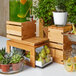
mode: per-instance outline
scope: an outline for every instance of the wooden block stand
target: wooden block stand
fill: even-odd
[[[36,26],[35,22],[37,21],[29,21],[21,23],[22,22],[17,22],[7,21],[6,23],[7,37],[8,38],[18,40],[22,40],[32,37],[36,36],[35,35],[36,30]]]
[[[67,25],[63,27],[59,27],[54,25],[50,26],[48,28],[48,34],[49,42],[49,46],[51,50],[52,56],[54,57],[54,61],[58,63],[63,64],[63,60],[65,57],[65,53],[69,51],[71,49],[70,44],[71,46],[71,43],[68,38],[68,37],[63,35],[63,33],[67,32],[72,30],[72,26],[71,25]]]
[[[23,40],[8,40],[7,43],[7,52],[10,53],[11,49],[10,48],[11,46],[25,50],[30,51],[30,63],[26,62],[26,64],[28,64],[32,66],[33,67],[35,67],[35,49],[38,47],[48,44],[48,39],[46,38],[40,38],[34,37],[32,38],[31,38]]]

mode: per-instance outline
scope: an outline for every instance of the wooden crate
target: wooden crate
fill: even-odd
[[[36,36],[35,35],[36,30],[36,26],[35,22],[37,21],[32,21],[22,22],[24,23],[17,22],[7,21],[6,23],[7,37],[11,39],[15,39],[22,40],[32,37]]]
[[[55,62],[62,64],[63,64],[63,50],[53,49],[55,48],[49,48],[51,49],[51,53]]]
[[[65,57],[66,52],[67,52],[71,49],[70,45],[71,47],[71,43],[67,36],[64,36],[63,33],[67,32],[72,30],[72,26],[71,25],[67,25],[63,27],[59,27],[53,25],[51,26],[48,27],[48,31],[49,45],[50,49],[51,48],[54,59],[55,62],[63,64],[62,63],[64,62],[62,62]],[[53,48],[53,49],[52,50],[52,48]]]
[[[54,25],[50,26],[48,28],[48,37],[50,41],[63,44],[64,42],[64,37],[62,33],[70,31],[72,28],[72,27],[73,26],[69,25],[62,27],[58,27]]]

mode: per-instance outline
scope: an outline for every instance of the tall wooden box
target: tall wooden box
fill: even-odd
[[[72,47],[70,47],[71,43],[68,38],[68,37],[63,35],[63,33],[67,32],[72,30],[72,26],[71,25],[67,25],[62,27],[58,27],[54,25],[50,26],[48,28],[48,34],[49,42],[49,46],[51,50],[52,56],[54,57],[54,61],[58,63],[63,64],[63,60],[65,56],[65,54],[64,56],[65,52],[70,51],[68,50]]]
[[[37,21],[32,21],[22,22],[24,23],[17,22],[7,21],[6,23],[7,37],[11,39],[23,40],[28,38],[36,36],[35,35],[36,29],[36,25],[35,22]]]

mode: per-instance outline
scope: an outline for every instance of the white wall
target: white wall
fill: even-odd
[[[6,34],[6,21],[8,20],[9,16],[9,10],[8,12],[9,8],[9,0],[0,0],[0,35],[5,36]]]

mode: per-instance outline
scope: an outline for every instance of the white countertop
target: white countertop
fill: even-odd
[[[52,64],[51,64],[48,66],[42,69],[40,68],[34,68],[26,66],[25,65],[25,70],[17,74],[7,75],[0,74],[0,76],[76,76],[76,72],[68,72],[65,70],[63,65],[55,63],[54,63]]]
[[[68,72],[65,70],[63,65],[55,63],[51,64],[48,66],[42,69],[37,67],[35,68],[30,67],[26,66],[24,67],[24,71],[21,72],[17,74],[10,75],[6,75],[0,74],[0,76],[76,76],[76,72]],[[6,42],[8,39],[4,37],[1,37],[0,35],[0,50],[2,47],[6,47]]]

